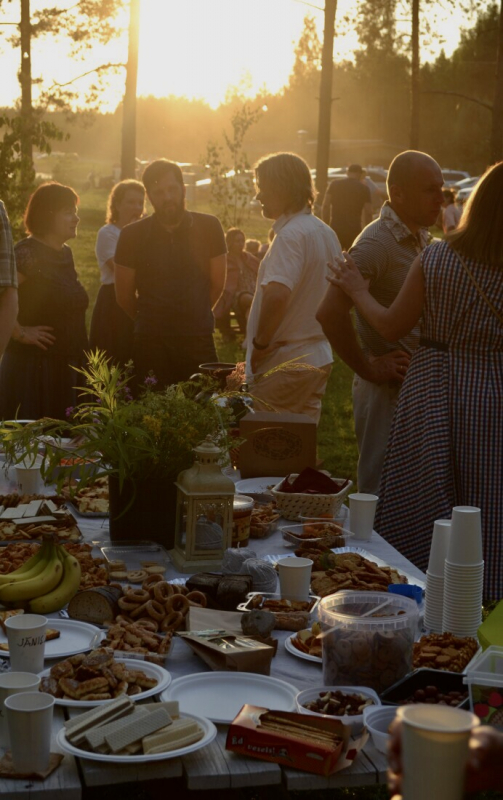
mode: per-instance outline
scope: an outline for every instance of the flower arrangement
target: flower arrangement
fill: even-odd
[[[210,379],[203,379],[203,384],[183,383],[157,391],[155,377],[148,377],[134,399],[130,387],[131,371],[112,365],[103,352],[88,353],[88,368],[77,369],[84,381],[78,405],[67,410],[67,422],[46,418],[23,425],[14,422],[4,423],[0,431],[8,462],[15,463],[22,456],[25,461],[35,461],[43,445],[41,472],[45,480],[56,480],[59,491],[75,467],[62,465],[61,438],[71,436],[73,441],[72,455],[86,462],[99,460],[99,473],[118,477],[121,488],[125,480],[144,481],[153,476],[171,481],[176,480],[178,473],[193,463],[193,448],[209,435],[227,452],[227,431],[232,423],[232,412],[218,403],[218,396],[200,390],[214,385]],[[80,488],[93,481],[95,473],[91,470],[81,470]]]

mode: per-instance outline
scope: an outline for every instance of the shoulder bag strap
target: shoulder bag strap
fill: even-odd
[[[484,300],[492,313],[500,323],[503,326],[503,317],[489,299],[486,294],[477,281],[471,270],[459,253],[455,251],[457,257],[480,297]]]

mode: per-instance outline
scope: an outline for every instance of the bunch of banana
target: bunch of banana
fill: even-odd
[[[57,543],[52,540],[45,540],[37,552],[19,568],[10,574],[0,576],[0,603],[9,605],[27,603],[29,610],[34,613],[45,614],[57,611],[63,608],[78,591],[81,577],[81,568],[78,560]]]

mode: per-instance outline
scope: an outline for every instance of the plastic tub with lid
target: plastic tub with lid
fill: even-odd
[[[484,651],[475,656],[467,667],[464,682],[469,687],[470,703],[471,711],[479,717],[482,724],[491,724],[503,730],[503,646],[490,646]]]
[[[322,629],[322,646],[324,681],[326,685],[366,686],[380,693],[410,672],[412,667],[413,644],[418,629],[419,613],[416,602],[408,598],[383,592],[361,591],[340,591],[321,600],[318,611]]]

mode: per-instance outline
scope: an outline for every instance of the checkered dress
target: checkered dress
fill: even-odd
[[[503,598],[503,327],[477,292],[453,251],[444,241],[426,248],[422,258],[425,281],[425,302],[421,328],[422,341],[428,341],[415,352],[402,388],[390,435],[381,484],[376,529],[419,568],[427,568],[434,519],[450,517],[454,505],[473,505],[482,509],[485,568],[485,598]],[[476,279],[499,313],[503,315],[503,270],[465,259]]]

